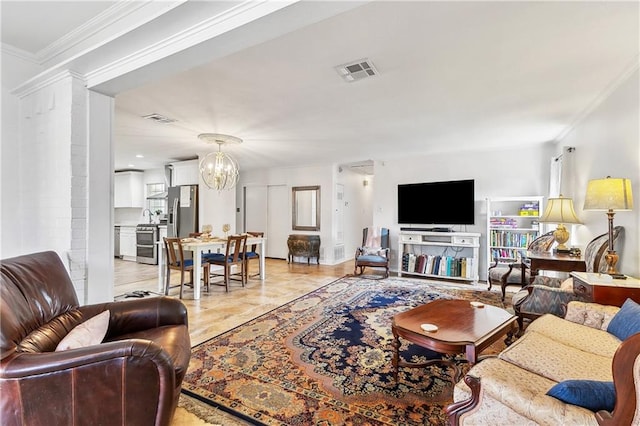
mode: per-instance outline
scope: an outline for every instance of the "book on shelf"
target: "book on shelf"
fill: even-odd
[[[407,272],[416,273],[420,274],[447,277],[459,277],[469,279],[473,279],[472,275],[474,258],[470,257],[438,256],[440,255],[404,253],[402,257],[402,271]]]

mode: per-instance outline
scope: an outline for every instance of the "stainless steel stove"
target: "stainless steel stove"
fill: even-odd
[[[159,230],[157,224],[138,224],[136,228],[136,259],[138,263],[141,263],[157,265],[158,261],[158,243]]]

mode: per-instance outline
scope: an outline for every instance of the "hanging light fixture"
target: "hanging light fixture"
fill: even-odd
[[[242,143],[242,139],[228,135],[212,133],[204,133],[197,136],[198,138],[210,144],[214,143],[218,144],[218,151],[207,154],[200,162],[200,173],[203,180],[208,187],[220,191],[234,189],[239,177],[239,168],[236,160],[228,154],[222,152],[222,145],[227,144],[238,144]]]

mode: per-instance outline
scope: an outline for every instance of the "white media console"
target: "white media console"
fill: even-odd
[[[479,278],[478,270],[480,239],[480,233],[455,232],[440,232],[413,230],[401,230],[398,241],[398,276],[407,275],[428,277],[453,280],[477,282]]]

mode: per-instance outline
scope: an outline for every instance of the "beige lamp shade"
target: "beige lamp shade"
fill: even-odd
[[[539,222],[548,223],[556,223],[560,224],[565,223],[579,224],[582,223],[578,218],[574,210],[573,201],[571,198],[566,198],[561,196],[558,198],[551,198],[549,199],[544,213]]]
[[[557,223],[558,225],[553,234],[557,245],[555,249],[557,252],[564,253],[570,252],[566,244],[569,239],[570,235],[564,224],[566,223],[579,224],[581,223],[574,210],[572,198],[558,197],[560,198],[551,198],[549,199],[544,213],[539,222],[548,223]]]
[[[602,179],[595,179],[588,182],[584,205],[584,210],[595,210],[606,211],[610,210],[617,211],[627,211],[632,210],[633,206],[631,183],[630,179],[622,178],[614,178],[609,177]]]

